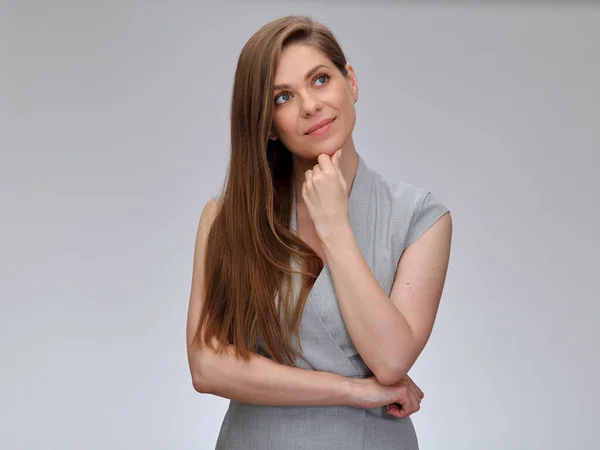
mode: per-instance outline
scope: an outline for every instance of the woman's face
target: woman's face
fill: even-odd
[[[348,76],[344,77],[328,58],[314,47],[307,45],[295,44],[286,48],[280,57],[275,77],[274,112],[271,134],[282,142],[292,153],[301,158],[312,160],[317,158],[320,153],[327,153],[330,157],[347,142],[354,128],[356,116],[354,104],[358,94],[357,82],[351,65],[347,63]],[[324,121],[330,123],[311,133],[311,129]]]

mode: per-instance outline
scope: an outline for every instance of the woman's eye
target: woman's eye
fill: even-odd
[[[284,93],[276,97],[275,102],[276,104],[280,104],[282,103],[278,101],[281,99],[284,99],[286,102],[289,98],[289,94],[288,93]],[[284,98],[285,96],[285,100]]]
[[[323,84],[326,83],[329,78],[329,76],[327,75],[321,75],[315,80],[319,81],[317,80],[324,80],[323,83]]]

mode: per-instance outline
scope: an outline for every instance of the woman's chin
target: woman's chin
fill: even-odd
[[[305,148],[301,151],[301,154],[295,153],[301,159],[317,162],[318,157],[322,154],[327,154],[331,158],[341,147],[342,149],[342,144],[337,143],[333,142],[334,143],[327,143],[327,145],[312,145]]]

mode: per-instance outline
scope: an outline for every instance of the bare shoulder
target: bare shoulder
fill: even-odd
[[[206,240],[211,227],[219,211],[220,207],[214,198],[210,197],[206,203],[201,213],[196,236],[194,254],[194,277],[193,282],[197,279],[196,275],[202,271],[204,259],[204,252]]]
[[[219,211],[220,206],[218,204],[215,199],[211,197],[208,200],[202,210],[198,227],[198,231],[197,236],[207,234],[210,229],[215,218]],[[196,246],[198,243],[196,241]]]

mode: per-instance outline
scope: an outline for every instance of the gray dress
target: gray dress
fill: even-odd
[[[216,442],[216,450],[279,450],[283,449],[312,450],[388,450],[393,449],[418,450],[418,442],[411,418],[397,418],[386,413],[385,407],[362,409],[346,406],[272,406],[249,404],[231,399]],[[373,274],[385,292],[390,294],[399,258],[403,251],[449,210],[427,191],[409,184],[386,181],[377,172],[368,168],[359,154],[359,163],[349,198],[349,217],[351,226],[361,250]],[[300,337],[304,354],[296,362],[296,366],[304,369],[330,372],[352,378],[370,377],[372,373],[358,353],[346,328],[335,294],[335,287],[326,264],[315,282],[309,295],[300,324]],[[290,228],[296,232],[296,215],[294,198]],[[265,349],[259,344],[259,353],[266,357]]]

